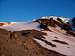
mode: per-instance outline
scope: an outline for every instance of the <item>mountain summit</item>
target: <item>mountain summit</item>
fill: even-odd
[[[7,24],[8,22],[2,22],[0,23],[1,26],[0,26],[0,56],[4,55],[4,56],[75,56],[75,31],[72,29],[72,24],[70,23],[70,19],[69,18],[64,18],[64,17],[56,17],[56,16],[46,16],[46,17],[42,17],[31,22],[13,22],[13,23],[11,22],[9,24]],[[3,25],[1,25],[2,23]],[[5,26],[2,26],[5,25]],[[11,23],[12,23],[12,24]]]

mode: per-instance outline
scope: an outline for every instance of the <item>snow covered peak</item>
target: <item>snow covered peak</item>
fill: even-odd
[[[52,19],[57,20],[57,18],[59,18],[65,22],[67,22],[71,19],[69,18],[62,17],[56,16],[44,16],[40,18],[43,19],[47,19],[54,18]]]

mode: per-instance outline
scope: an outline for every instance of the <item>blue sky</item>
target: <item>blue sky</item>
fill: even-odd
[[[19,20],[24,21],[30,20],[41,17],[42,16],[50,16],[51,15],[58,16],[73,17],[75,16],[75,0],[0,0],[0,21],[21,21]]]

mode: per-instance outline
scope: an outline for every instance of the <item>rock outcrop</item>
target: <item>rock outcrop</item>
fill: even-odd
[[[13,25],[17,22],[0,22],[0,26],[6,26]]]

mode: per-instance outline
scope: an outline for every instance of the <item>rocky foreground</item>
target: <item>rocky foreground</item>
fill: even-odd
[[[45,48],[40,45],[35,41],[34,42],[33,38],[38,38],[39,35],[39,38],[45,38],[41,35],[46,35],[46,33],[40,32],[36,30],[28,30],[18,31],[12,32],[2,29],[0,29],[0,56],[66,56],[64,55],[63,55],[55,51],[49,50]]]

